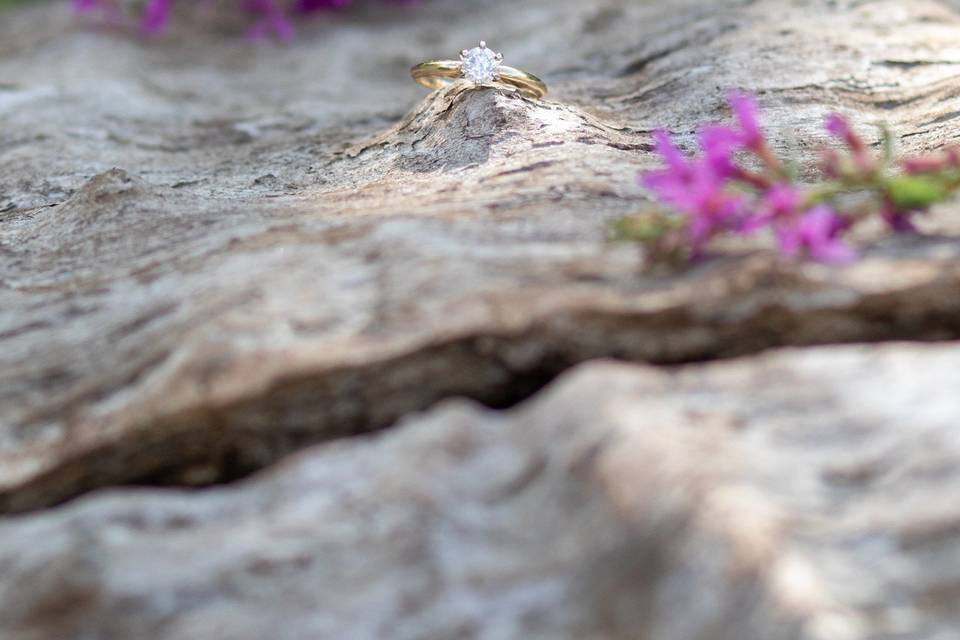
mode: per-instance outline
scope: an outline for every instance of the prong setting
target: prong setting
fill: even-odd
[[[461,52],[460,76],[476,84],[484,84],[496,81],[499,77],[499,67],[504,58],[502,54],[488,48],[486,41],[481,40],[478,47]]]

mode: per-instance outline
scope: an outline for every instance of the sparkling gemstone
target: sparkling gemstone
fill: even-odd
[[[488,48],[476,47],[467,52],[466,56],[463,58],[461,70],[463,77],[475,83],[487,83],[495,80],[499,63],[495,52]]]

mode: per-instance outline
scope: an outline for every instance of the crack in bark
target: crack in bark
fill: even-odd
[[[99,488],[129,484],[172,486],[206,486],[241,479],[304,447],[327,440],[377,431],[450,397],[464,396],[494,408],[508,408],[524,401],[569,368],[587,360],[604,357],[664,365],[678,365],[747,355],[778,347],[910,339],[943,340],[960,338],[960,301],[945,295],[960,286],[960,272],[945,273],[933,283],[891,294],[865,295],[850,307],[795,310],[783,299],[784,286],[792,277],[798,291],[808,286],[803,279],[782,271],[758,269],[753,279],[753,302],[730,300],[729,310],[716,317],[691,315],[691,310],[683,307],[649,313],[576,309],[550,314],[517,334],[473,333],[356,367],[319,370],[278,381],[260,393],[223,405],[202,405],[123,432],[120,438],[86,446],[82,434],[75,434],[77,445],[64,444],[62,459],[54,467],[25,484],[0,492],[0,513],[18,513],[52,506]],[[723,317],[746,303],[750,311],[742,317]],[[901,300],[913,300],[913,308],[903,308]]]
[[[0,416],[13,416],[0,432],[3,461],[38,463],[41,473],[0,476],[0,509],[37,509],[100,487],[135,481],[194,485],[233,480],[312,442],[382,428],[445,397],[464,394],[494,406],[510,406],[577,362],[601,355],[668,365],[752,353],[776,346],[960,337],[956,240],[933,239],[872,249],[862,275],[828,274],[763,258],[722,258],[677,277],[638,274],[638,259],[624,259],[602,243],[605,222],[645,204],[635,174],[653,163],[647,132],[658,126],[691,135],[697,122],[727,118],[722,93],[728,86],[756,92],[770,109],[770,131],[793,130],[815,142],[824,108],[853,111],[860,126],[881,116],[920,129],[901,138],[913,149],[948,144],[958,103],[944,61],[916,58],[956,41],[943,27],[958,24],[931,2],[911,4],[888,50],[875,45],[889,32],[880,3],[612,3],[599,11],[580,2],[552,0],[536,9],[569,12],[579,47],[537,57],[538,46],[519,38],[515,43],[556,88],[549,101],[532,102],[508,93],[455,85],[423,100],[395,125],[372,137],[369,127],[388,122],[417,97],[386,80],[367,96],[354,71],[313,88],[314,70],[289,68],[289,82],[255,57],[199,72],[158,43],[148,69],[176,69],[186,88],[166,87],[164,72],[144,86],[142,60],[110,71],[135,105],[152,104],[157,116],[88,101],[61,107],[45,92],[27,95],[36,82],[65,83],[64,96],[84,94],[67,70],[51,80],[26,52],[27,72],[0,62],[30,108],[16,112],[16,138],[3,140],[3,151],[22,153],[24,140],[36,147],[25,166],[0,175],[0,205],[14,208],[0,217],[0,302],[23,316],[2,324],[4,385]],[[240,67],[285,101],[249,107],[248,86],[223,85],[225,102],[207,106],[197,88]],[[406,58],[421,54],[427,33],[393,27],[375,31],[398,52],[384,64],[405,73]],[[369,45],[331,31],[329,46],[367,55]],[[71,50],[71,37],[58,31],[43,59]],[[515,32],[538,37],[538,18],[519,14]],[[323,356],[343,342],[366,349],[361,357]],[[24,207],[69,193],[74,195],[55,210]],[[138,51],[134,43],[109,41],[119,58]],[[0,26],[7,44],[33,29]],[[813,163],[816,145],[803,140],[800,159]],[[24,116],[34,108],[52,121],[37,123]],[[300,40],[307,60],[321,45]],[[450,34],[460,28],[441,21],[432,26]],[[138,151],[183,148],[190,155]],[[230,394],[214,393],[225,376]],[[69,303],[97,311],[76,315]],[[128,170],[102,173],[119,162]],[[239,111],[225,119],[224,103]]]

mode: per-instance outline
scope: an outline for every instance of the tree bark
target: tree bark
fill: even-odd
[[[607,242],[609,222],[645,205],[636,174],[656,165],[648,133],[664,126],[691,146],[698,123],[727,119],[724,94],[731,87],[759,95],[774,147],[796,155],[809,175],[815,168],[827,112],[843,111],[876,143],[875,121],[892,126],[903,154],[956,143],[959,14],[953,4],[929,0],[712,2],[528,0],[449,0],[402,11],[371,7],[319,21],[287,46],[251,47],[242,41],[184,25],[159,41],[77,26],[60,5],[42,5],[6,13],[0,26],[0,513],[39,510],[99,488],[133,484],[205,485],[238,479],[312,443],[385,428],[448,397],[465,396],[497,408],[514,405],[575,364],[603,356],[667,366],[751,354],[773,348],[900,340],[943,341],[960,337],[960,206],[946,204],[921,221],[923,236],[890,238],[870,229],[857,239],[863,260],[844,271],[782,261],[755,242],[731,243],[693,269],[670,274],[644,272],[639,250]],[[545,101],[532,101],[502,88],[456,85],[429,95],[409,79],[408,68],[421,60],[451,57],[482,35],[514,65],[544,77],[552,91]],[[949,616],[923,610],[931,630]],[[924,484],[933,512],[948,509]],[[945,545],[955,554],[960,538],[947,535]],[[9,529],[11,540],[33,529]],[[923,450],[916,464],[934,464]]]

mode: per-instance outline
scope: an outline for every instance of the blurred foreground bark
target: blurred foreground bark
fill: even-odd
[[[960,208],[952,204],[923,221],[925,237],[861,237],[864,260],[844,271],[778,262],[772,254],[736,244],[697,268],[673,275],[642,274],[638,252],[605,242],[607,223],[643,204],[635,173],[654,164],[648,132],[662,125],[691,140],[696,123],[725,118],[724,91],[733,87],[759,94],[774,141],[814,165],[824,114],[839,109],[864,127],[881,120],[897,130],[904,153],[956,142],[959,15],[947,2],[696,2],[450,1],[406,11],[351,13],[317,24],[290,46],[260,48],[184,30],[158,42],[78,29],[58,5],[5,13],[0,28],[0,512],[37,511],[98,489],[135,484],[203,485],[233,480],[275,463],[277,468],[236,487],[173,494],[125,489],[94,493],[75,505],[0,521],[0,634],[18,638],[511,637],[683,639],[957,637],[960,442],[955,435],[960,359],[955,345],[814,346],[899,340],[948,341],[960,336]],[[456,87],[428,96],[406,76],[409,65],[450,55],[481,38],[551,84],[552,94],[540,104],[500,90]],[[282,457],[316,442],[385,428],[448,397],[465,396],[497,408],[513,406],[577,363],[604,356],[686,368],[664,372],[639,365],[590,364],[505,417],[459,403],[401,423],[385,437],[309,449],[290,462]],[[695,364],[732,355],[743,359],[714,365]]]

